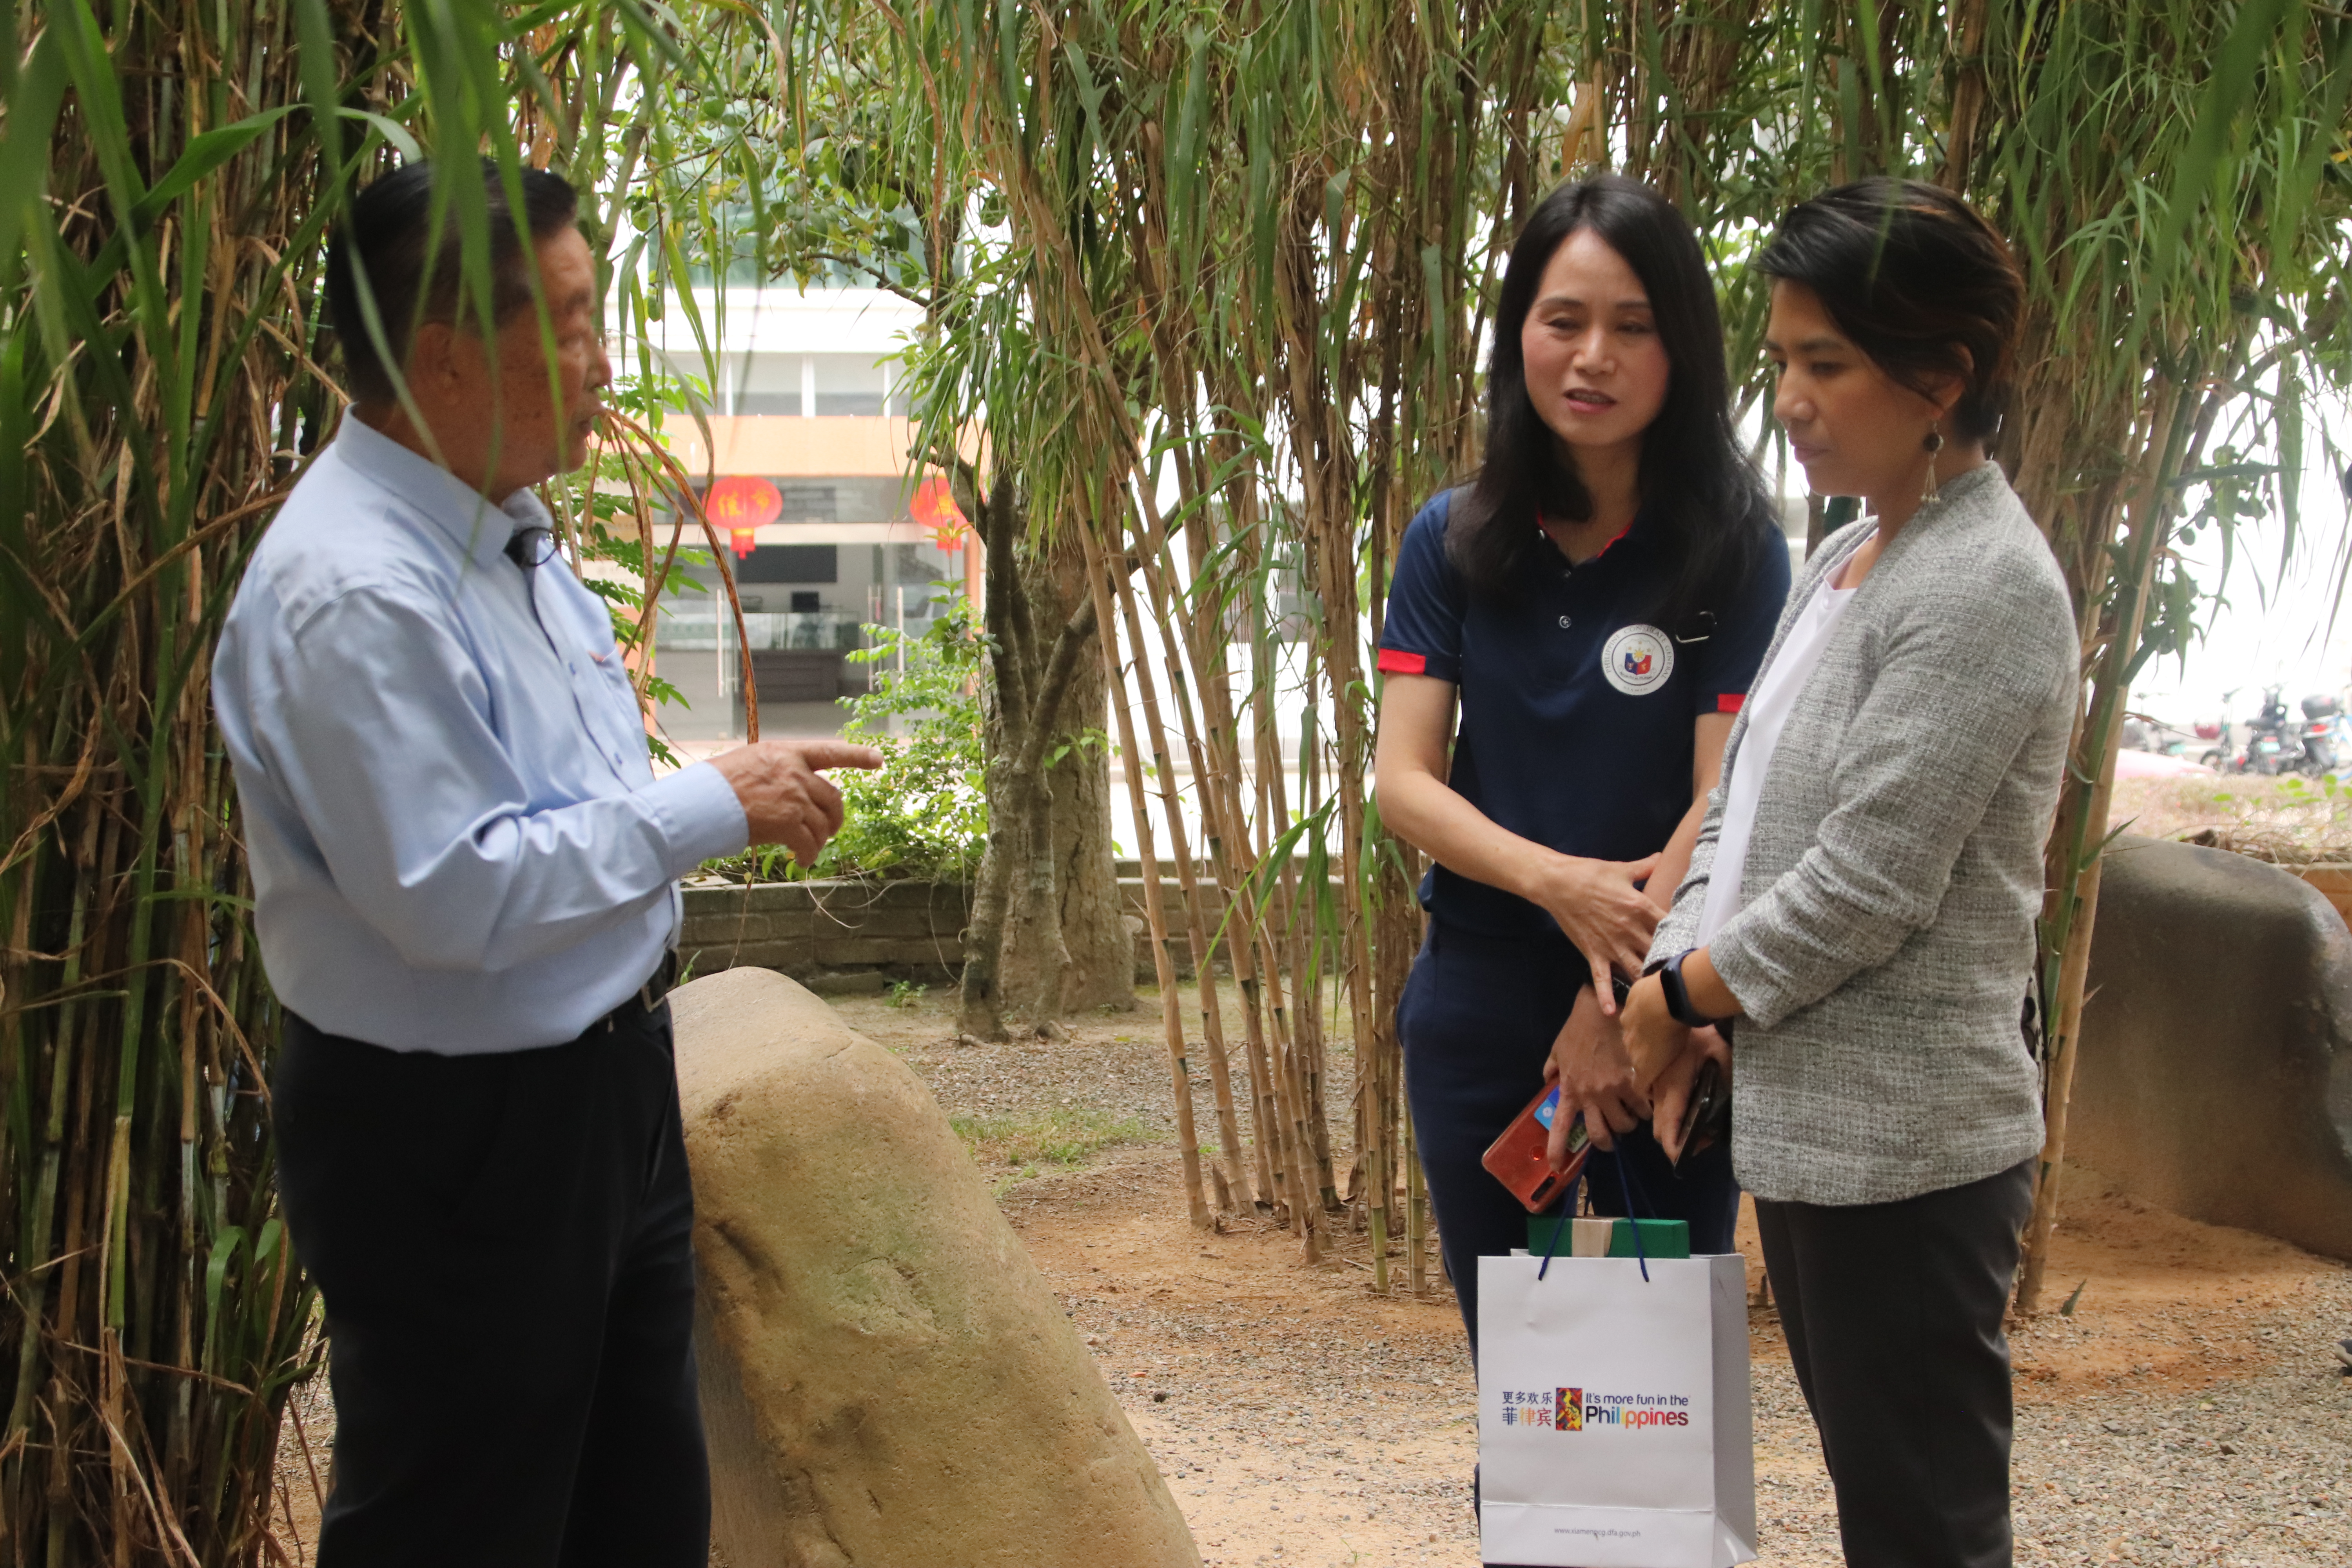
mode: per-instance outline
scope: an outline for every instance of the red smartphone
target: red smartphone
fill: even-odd
[[[1481,1163],[1517,1197],[1530,1213],[1542,1214],[1576,1178],[1589,1153],[1589,1142],[1580,1115],[1568,1132],[1569,1166],[1565,1172],[1555,1172],[1547,1162],[1547,1149],[1550,1130],[1560,1106],[1560,1091],[1557,1083],[1546,1087],[1506,1129],[1483,1155]]]

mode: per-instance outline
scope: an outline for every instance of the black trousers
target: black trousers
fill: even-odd
[[[1766,1264],[1801,1387],[1816,1423],[1837,1501],[1845,1561],[1853,1568],[2004,1568],[2013,1561],[2010,1506],[2012,1394],[2003,1320],[2031,1205],[2032,1160],[1988,1179],[1892,1203],[1842,1207],[1759,1200],[1756,1205]]]
[[[692,1350],[691,1205],[667,1005],[559,1047],[471,1057],[395,1052],[322,1032],[290,1016],[273,1089],[280,1194],[296,1248],[323,1294],[338,1433],[318,1559],[322,1568],[704,1568],[710,1501]]]
[[[1400,1002],[1398,1024],[1414,1132],[1436,1217],[1441,1248],[1475,1357],[1477,1329],[1476,1259],[1528,1246],[1527,1210],[1481,1163],[1485,1151],[1537,1093],[1549,1051],[1588,973],[1585,963],[1563,937],[1514,942],[1468,934],[1433,921]],[[1727,1143],[1690,1156],[1677,1171],[1644,1125],[1616,1138],[1618,1153],[1592,1152],[1584,1177],[1594,1212],[1606,1215],[1637,1215],[1686,1220],[1694,1254],[1732,1251],[1739,1196]]]

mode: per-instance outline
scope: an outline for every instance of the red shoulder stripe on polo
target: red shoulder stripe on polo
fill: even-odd
[[[1425,673],[1427,661],[1424,655],[1383,647],[1378,654],[1377,667],[1380,671],[1417,675]]]
[[[1718,713],[1735,714],[1739,711],[1744,704],[1745,693],[1725,693],[1718,695],[1717,700]]]

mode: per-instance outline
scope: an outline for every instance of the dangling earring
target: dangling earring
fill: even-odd
[[[1923,504],[1936,501],[1940,496],[1935,460],[1945,444],[1937,421],[1931,422],[1931,426],[1922,444],[1924,450],[1930,456],[1922,497]]]

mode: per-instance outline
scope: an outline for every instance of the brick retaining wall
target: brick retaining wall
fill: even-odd
[[[908,881],[873,882],[845,879],[749,885],[690,881],[686,887],[680,955],[695,975],[743,965],[774,969],[804,982],[826,982],[820,989],[878,989],[891,979],[934,984],[954,981],[962,964],[961,934],[968,919],[970,890],[966,886]],[[1144,888],[1136,862],[1118,863],[1122,903],[1136,941],[1137,980],[1147,984],[1155,977],[1143,914]],[[1181,885],[1163,867],[1162,899],[1172,958],[1181,975],[1192,973]]]
[[[960,885],[902,881],[828,880],[751,885],[687,884],[680,954],[697,974],[739,966],[768,967],[803,980],[867,971],[879,978],[935,984],[952,981],[961,970],[962,933],[969,916],[969,889]],[[1149,981],[1153,973],[1143,921],[1143,887],[1139,878],[1121,879],[1122,901],[1137,937],[1138,979]],[[1181,891],[1172,879],[1164,883],[1163,902],[1171,931],[1181,931]],[[1181,973],[1191,969],[1188,946],[1180,934],[1171,944]]]

